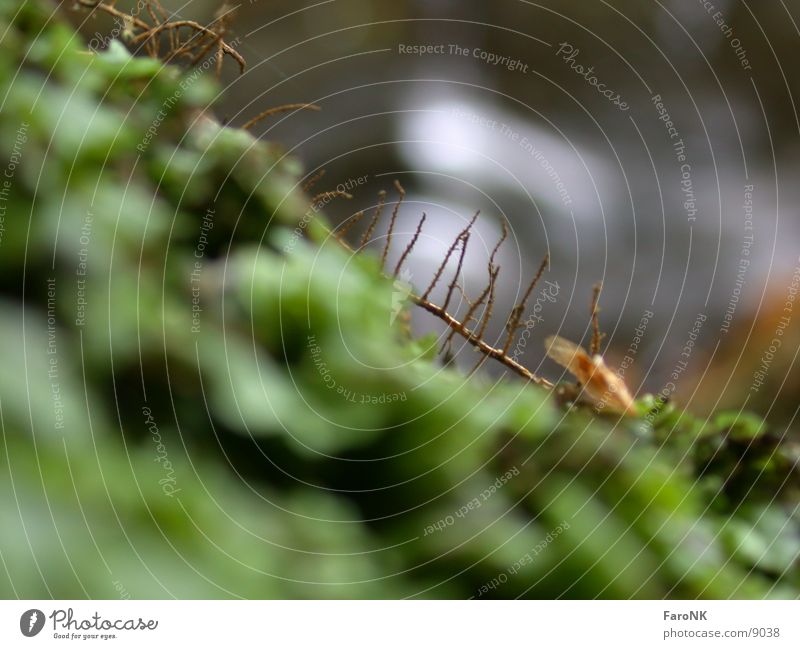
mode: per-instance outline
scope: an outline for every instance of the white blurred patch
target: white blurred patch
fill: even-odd
[[[612,162],[577,143],[571,143],[547,125],[535,113],[524,119],[493,104],[480,103],[453,95],[426,105],[425,97],[410,97],[409,104],[415,107],[400,120],[401,153],[411,168],[421,171],[417,181],[437,183],[436,174],[451,175],[463,182],[474,183],[477,188],[489,194],[499,191],[513,192],[523,197],[528,196],[562,214],[574,213],[576,220],[598,222],[600,213],[598,193],[602,198],[607,215],[613,215],[616,198],[627,194],[609,171]]]

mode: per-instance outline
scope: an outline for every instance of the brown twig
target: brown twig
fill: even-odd
[[[106,13],[123,22],[125,29],[133,32],[127,40],[131,46],[140,45],[152,57],[168,62],[180,56],[191,57],[192,64],[197,64],[213,47],[218,48],[215,54],[217,75],[221,73],[222,58],[226,55],[234,59],[239,65],[240,73],[244,72],[246,65],[244,58],[230,45],[223,38],[229,20],[235,9],[231,9],[212,23],[217,29],[189,20],[169,20],[169,14],[158,0],[146,0],[139,6],[139,10],[144,9],[152,24],[137,15],[127,13],[116,8],[113,2],[97,2],[85,0],[78,0],[79,5],[91,11],[100,11]],[[160,38],[161,33],[166,32],[168,51],[161,55]],[[187,30],[191,32],[184,42],[181,42],[181,30]]]
[[[183,27],[189,28],[200,34],[216,37],[217,35],[215,31],[192,20],[179,20],[177,21],[161,22],[161,23],[148,28],[146,32],[133,37],[131,41],[134,44],[147,39],[152,38],[165,30],[178,30]]]
[[[217,42],[217,50],[215,56],[215,73],[218,79],[221,78],[224,59],[224,46],[223,42],[220,38]]]
[[[161,4],[159,0],[151,0],[147,7],[153,18],[154,24],[159,21],[154,15],[150,5],[154,6],[160,16],[160,22],[168,22],[169,18],[169,14]],[[179,40],[174,30],[170,30],[168,35],[170,51],[176,50],[179,46]]]
[[[139,29],[148,30],[150,29],[150,25],[146,22],[136,17],[119,10],[114,6],[102,2],[95,4],[80,2],[81,5],[92,10],[100,10],[122,20],[127,20],[132,21],[133,25]]]
[[[549,381],[536,375],[526,368],[505,354],[499,349],[494,348],[478,337],[467,327],[441,308],[412,294],[409,298],[416,304],[441,320],[451,329],[455,331],[469,343],[475,347],[485,355],[495,359],[508,368],[524,378],[544,387],[552,388],[553,384]]]

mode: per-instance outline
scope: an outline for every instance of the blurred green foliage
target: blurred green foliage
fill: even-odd
[[[0,402],[3,436],[0,476],[0,594],[6,597],[248,597],[716,597],[796,597],[800,594],[797,444],[746,413],[722,414],[705,422],[648,397],[639,402],[644,417],[621,422],[578,410],[563,412],[546,392],[512,379],[500,382],[443,368],[429,349],[432,341],[404,339],[401,323],[389,326],[393,287],[371,255],[352,256],[328,239],[322,216],[304,223],[309,201],[297,187],[303,172],[279,147],[218,123],[206,112],[219,90],[210,77],[131,55],[116,41],[105,53],[92,54],[44,2],[0,0],[0,135],[7,155],[18,149],[6,202],[0,254],[3,301],[0,317]],[[191,312],[197,294],[202,312]]]

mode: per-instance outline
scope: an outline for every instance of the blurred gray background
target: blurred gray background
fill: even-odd
[[[553,261],[545,278],[559,286],[557,298],[542,306],[524,361],[534,368],[543,362],[542,338],[556,332],[575,340],[588,341],[588,305],[593,283],[604,281],[602,321],[611,365],[622,360],[646,311],[654,312],[627,376],[636,389],[660,390],[670,377],[698,314],[708,316],[679,390],[691,392],[713,356],[717,363],[752,346],[751,367],[764,349],[753,329],[784,297],[800,252],[797,233],[798,114],[792,95],[799,81],[795,57],[800,9],[795,3],[673,0],[452,2],[337,0],[303,3],[270,1],[219,4],[199,1],[163,3],[180,14],[210,21],[216,12],[236,9],[232,30],[250,67],[243,76],[226,67],[224,94],[216,108],[219,117],[239,125],[266,108],[290,102],[315,102],[323,111],[277,116],[256,127],[262,136],[282,143],[310,172],[326,169],[320,191],[365,175],[369,180],[353,189],[354,200],[332,202],[325,210],[336,223],[376,204],[377,192],[400,180],[409,193],[400,215],[392,258],[397,259],[423,211],[429,216],[422,237],[408,264],[413,285],[424,288],[456,233],[478,208],[482,214],[462,282],[473,296],[485,285],[486,259],[506,219],[512,234],[503,251],[497,314],[508,311],[547,251]],[[628,105],[623,111],[591,84],[603,84]],[[753,185],[752,231],[744,207],[747,185]],[[438,325],[418,313],[414,326],[422,332]],[[501,314],[489,330],[492,341],[503,335]],[[432,54],[409,54],[408,47],[439,46]],[[749,266],[741,273],[750,234]]]

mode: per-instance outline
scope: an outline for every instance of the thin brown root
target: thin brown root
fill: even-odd
[[[495,300],[495,292],[497,280],[500,270],[498,266],[490,267],[489,290],[487,306],[481,319],[481,323],[477,333],[479,338],[483,338],[487,327],[491,319]]]
[[[599,322],[599,299],[602,289],[602,283],[597,283],[593,288],[592,300],[590,305],[592,326],[592,336],[590,348],[590,354],[593,356],[599,354],[602,339],[606,336],[600,331]]]
[[[423,213],[411,241],[405,249],[400,258],[394,270],[393,276],[397,277],[404,262],[413,249],[420,235],[424,223],[426,219],[426,214]]]
[[[292,103],[267,109],[242,125],[241,129],[249,129],[253,126],[267,117],[277,114],[294,110],[306,110],[321,111],[320,107],[314,104],[304,103]]]
[[[314,187],[321,178],[325,176],[326,170],[323,168],[315,174],[309,178],[303,186],[303,191],[307,192]]]
[[[364,211],[359,211],[347,220],[342,226],[336,236],[342,241],[349,231],[362,219],[364,215]]]
[[[371,239],[372,235],[379,220],[385,205],[386,197],[386,191],[382,189],[379,193],[379,201],[369,225],[367,229],[363,234],[361,239],[360,246],[362,249]]]
[[[446,297],[443,307],[447,311],[453,295],[457,286],[461,292],[464,295],[463,289],[458,285],[458,280],[461,274],[471,232],[468,230],[461,237],[462,241],[458,264],[452,280],[448,287],[448,291]]]
[[[383,251],[381,261],[381,267],[385,264],[391,243],[394,228],[400,207],[405,197],[406,193],[399,181],[395,180],[394,183],[395,187],[399,194],[399,198],[392,212],[391,218],[387,234],[386,241]]]
[[[470,231],[480,213],[478,210],[472,218],[465,229],[458,235],[449,248],[442,263],[437,270],[435,275],[422,297],[427,300],[441,277],[451,257],[460,243],[463,241]],[[462,248],[462,253],[459,265],[459,274],[462,262],[463,264],[463,254],[464,250]],[[454,281],[457,281],[457,275]]]
[[[502,350],[507,353],[511,346],[515,335],[520,326],[520,321],[525,310],[529,299],[535,287],[549,264],[549,252],[543,259],[537,272],[528,287],[521,301],[513,308],[506,327],[507,333],[507,337]]]
[[[312,206],[324,200],[329,200],[341,197],[349,200],[353,198],[352,195],[343,191],[336,190],[330,191],[322,192],[316,195],[311,199],[310,203]]]

